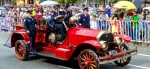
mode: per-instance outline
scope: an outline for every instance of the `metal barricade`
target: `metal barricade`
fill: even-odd
[[[9,22],[8,18],[4,17],[0,17],[0,30],[5,32],[9,31],[9,23],[7,22]]]
[[[114,21],[108,21],[110,20],[106,21],[98,20],[97,23],[98,21],[97,26],[98,24],[97,29],[101,30],[110,31],[113,33],[124,34],[129,36],[133,39],[131,40],[137,41],[141,41],[148,42],[150,38],[149,37],[150,33],[150,29],[149,31],[150,27],[149,22],[150,24],[150,22],[146,21],[141,21],[134,23],[133,22],[128,20],[122,21],[118,20]]]

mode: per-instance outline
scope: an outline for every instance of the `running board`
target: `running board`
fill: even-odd
[[[102,59],[105,61],[100,61],[100,64],[104,64],[116,61],[126,57],[129,57],[137,54],[137,49],[135,50],[131,50],[124,52],[119,53],[114,55],[114,56],[101,57],[99,57],[99,60],[103,60]],[[113,59],[113,57],[115,57],[120,56],[120,55],[124,57],[120,57]],[[104,60],[104,59],[108,59],[109,60]]]
[[[37,54],[42,56],[49,57],[62,60],[66,60],[67,59],[60,58],[55,56],[55,54],[51,54],[51,53],[40,51],[41,52],[37,52]]]

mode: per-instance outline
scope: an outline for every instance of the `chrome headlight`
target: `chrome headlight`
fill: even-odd
[[[105,50],[109,49],[108,48],[108,43],[105,41],[100,41],[101,46],[102,44],[102,49]]]
[[[108,32],[105,31],[103,31],[99,32],[99,33],[96,37],[97,40],[100,41],[100,37],[104,34]]]
[[[119,45],[123,42],[122,38],[118,37],[117,38],[116,36],[114,41]]]

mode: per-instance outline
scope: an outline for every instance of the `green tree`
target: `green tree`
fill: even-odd
[[[64,5],[65,4],[67,3],[72,4],[76,3],[76,2],[80,0],[54,0],[57,2]]]
[[[9,1],[11,4],[15,4],[16,2],[16,0],[10,0]]]

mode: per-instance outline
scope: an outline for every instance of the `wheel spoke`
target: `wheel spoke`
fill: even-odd
[[[86,58],[89,58],[87,53],[85,53]]]
[[[81,69],[93,69],[97,68],[97,64],[100,62],[97,62],[96,56],[97,57],[96,53],[93,51],[91,51],[87,49],[87,50],[82,51],[78,57],[79,57],[78,63],[79,61],[79,67],[80,65]]]
[[[90,55],[89,53],[88,58],[92,60],[91,57],[91,53]]]
[[[96,63],[96,61],[91,61],[92,63]]]
[[[85,62],[81,62],[82,65],[87,63],[85,63]]]
[[[90,66],[90,69],[94,69],[94,67],[92,66]]]
[[[89,59],[93,60],[95,58],[93,56]]]
[[[96,65],[92,64],[91,65],[92,67],[96,67]]]
[[[82,57],[81,60],[85,61],[84,57],[83,59]]]
[[[125,63],[127,61],[125,57],[121,59],[124,61]]]
[[[123,62],[124,64],[124,60],[122,59],[120,59],[122,64]]]
[[[86,59],[86,57],[87,56],[83,55],[83,58]]]
[[[89,69],[89,67],[85,68],[88,69]]]
[[[121,60],[118,60],[118,63],[121,63]]]
[[[81,69],[85,69],[87,66],[87,65],[85,65],[81,67],[83,68]]]

